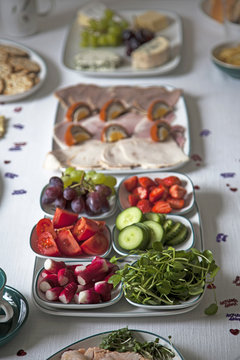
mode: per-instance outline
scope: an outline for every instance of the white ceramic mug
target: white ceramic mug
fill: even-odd
[[[0,317],[0,323],[4,323],[11,319],[13,316],[13,309],[11,305],[7,300],[3,299],[4,288],[6,283],[6,275],[4,271],[0,268],[0,310],[2,310],[1,312]],[[2,314],[2,312],[3,310],[4,314]]]
[[[37,32],[38,26],[38,17],[47,15],[52,9],[54,0],[45,0],[47,8],[45,12],[39,12],[37,8],[38,8],[38,3],[43,2],[43,0],[0,0],[0,11],[1,25],[5,33],[9,35],[16,36],[26,36],[31,35]]]

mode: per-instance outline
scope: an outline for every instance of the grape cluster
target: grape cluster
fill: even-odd
[[[136,50],[139,46],[153,39],[155,35],[154,32],[151,31],[147,29],[141,28],[135,30],[133,29],[125,29],[122,34],[122,38],[124,43],[126,47],[126,55],[130,56],[132,52],[132,51]]]
[[[98,20],[94,19],[90,19],[89,26],[84,29],[81,33],[81,40],[80,45],[83,47],[92,47],[113,46],[119,46],[122,42],[122,31],[128,27],[128,22],[123,19],[115,19],[113,10],[107,8],[104,13],[103,17]]]
[[[42,203],[45,205],[50,204],[54,204],[55,207],[59,207],[63,209],[68,209],[76,213],[86,213],[89,215],[99,215],[110,210],[109,198],[115,194],[114,186],[116,185],[116,178],[110,175],[106,175],[102,173],[98,173],[94,171],[85,172],[81,170],[77,170],[74,168],[70,167],[66,169],[61,178],[56,176],[50,178],[49,183],[45,189],[42,196]]]

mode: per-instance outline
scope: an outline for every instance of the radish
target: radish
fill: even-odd
[[[58,262],[52,259],[46,259],[44,263],[44,267],[46,271],[47,270],[52,273],[57,274],[58,270],[62,268],[65,268],[66,266],[64,262],[60,261]]]
[[[44,269],[41,273],[41,275],[43,278],[51,274],[53,274],[47,270]]]
[[[70,282],[62,291],[59,296],[59,300],[63,303],[66,304],[70,303],[74,296],[76,292],[77,288],[77,283],[75,282]]]
[[[78,284],[77,290],[77,294],[78,293],[81,291],[89,289],[94,287],[94,282],[91,282],[85,285],[82,285]]]
[[[72,271],[66,268],[62,268],[58,271],[57,275],[58,277],[58,281],[60,286],[64,286],[71,282],[76,282],[74,275]]]
[[[89,290],[80,291],[78,295],[79,296],[75,296],[75,302],[78,304],[96,304],[101,302],[101,298],[99,294],[93,289],[87,289]]]
[[[42,280],[39,285],[39,289],[43,292],[45,292],[50,289],[54,287],[59,286],[58,282],[58,278],[56,274],[51,274],[46,276],[42,279]]]
[[[110,301],[111,299],[111,292],[113,288],[113,285],[108,283],[107,281],[98,281],[100,282],[96,282],[94,286],[94,290],[99,294],[100,294],[101,298],[103,302]]]
[[[52,288],[46,291],[45,295],[46,299],[50,301],[54,301],[58,300],[60,294],[63,290],[63,287],[58,286],[53,288]]]

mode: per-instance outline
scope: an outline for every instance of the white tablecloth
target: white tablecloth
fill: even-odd
[[[24,358],[33,360],[44,359],[63,347],[83,337],[103,331],[116,329],[127,325],[131,328],[151,331],[166,338],[171,335],[174,344],[187,360],[236,360],[240,355],[240,335],[232,335],[231,329],[240,329],[240,291],[238,278],[240,274],[239,208],[240,174],[240,123],[239,80],[228,77],[218,70],[211,62],[210,51],[213,45],[224,40],[223,26],[213,21],[201,12],[198,1],[184,0],[152,1],[107,1],[110,6],[120,9],[149,8],[175,11],[182,17],[184,40],[181,65],[171,73],[154,78],[145,78],[144,83],[161,85],[167,84],[183,89],[189,114],[192,158],[189,163],[179,170],[190,176],[196,188],[196,200],[200,208],[205,248],[211,249],[221,269],[215,281],[219,310],[215,316],[209,317],[204,314],[204,310],[213,300],[212,290],[207,289],[203,299],[199,306],[191,312],[177,316],[140,318],[85,318],[59,317],[45,314],[35,307],[32,301],[31,289],[35,256],[29,245],[29,238],[32,227],[43,215],[39,205],[39,196],[42,188],[53,174],[42,168],[45,156],[52,146],[52,134],[56,111],[57,101],[53,94],[56,89],[81,82],[107,85],[118,84],[142,85],[143,79],[94,79],[81,76],[64,67],[61,59],[67,31],[80,5],[78,0],[57,0],[53,13],[40,21],[38,34],[23,38],[8,38],[21,43],[38,52],[46,62],[48,70],[47,78],[43,86],[36,94],[19,102],[0,105],[0,115],[5,115],[8,120],[6,136],[0,140],[0,265],[7,273],[8,285],[14,287],[24,295],[28,301],[30,309],[28,320],[18,334],[12,341],[0,348],[0,359],[17,359],[17,350],[22,349],[27,353]],[[19,151],[9,151],[14,143],[26,143]],[[21,195],[12,195],[13,191],[23,189],[28,192]],[[13,179],[4,176],[8,172],[19,175]],[[232,177],[223,177],[224,173],[232,173]],[[15,124],[20,124],[24,127],[20,130]],[[7,37],[1,29],[1,37]]]

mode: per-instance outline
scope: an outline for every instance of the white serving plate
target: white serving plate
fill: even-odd
[[[112,331],[107,331],[105,332],[100,333],[90,336],[89,336],[71,344],[66,347],[63,348],[56,353],[50,356],[47,360],[60,360],[61,358],[62,353],[67,350],[76,350],[80,348],[84,348],[86,349],[90,347],[99,346],[105,336],[107,336]],[[129,329],[134,335],[138,341],[139,341],[143,342],[148,341],[148,342],[153,341],[157,338],[159,339],[159,344],[160,344],[167,347],[175,353],[175,355],[174,360],[184,360],[183,356],[180,353],[175,347],[173,344],[172,344],[166,339],[156,334],[147,331],[139,330],[135,330]]]
[[[125,298],[130,304],[134,306],[139,307],[146,310],[159,310],[157,311],[164,310],[172,310],[185,309],[193,306],[199,304],[203,297],[203,292],[202,294],[197,296],[193,296],[192,298],[187,301],[181,302],[180,304],[172,305],[149,305],[139,304],[132,301],[126,297]]]
[[[182,250],[187,251],[191,249],[194,245],[195,243],[195,239],[193,227],[190,221],[186,218],[182,216],[174,215],[167,215],[167,219],[171,219],[174,221],[183,223],[188,229],[188,236],[186,240],[186,241],[181,244],[174,246],[173,247],[177,250]],[[113,248],[119,255],[125,256],[129,254],[129,252],[121,248],[118,243],[118,238],[119,230],[118,230],[115,225],[112,232],[112,236]],[[128,255],[135,258],[139,258],[139,255],[130,254],[132,255]]]
[[[69,260],[76,261],[85,260],[89,260],[93,259],[94,256],[87,255],[80,255],[76,257],[71,258],[65,256],[51,257],[44,255],[39,252],[37,244],[38,240],[36,229],[36,225],[35,225],[32,230],[30,236],[30,246],[32,250],[36,255],[37,256],[45,259],[49,258],[53,259],[57,261],[65,261]],[[106,258],[110,253],[112,248],[111,233],[109,228],[106,224],[106,233],[108,236],[109,242],[109,246],[107,251],[103,254],[102,254],[97,255]]]
[[[115,213],[117,205],[117,198],[116,196],[112,196],[109,202],[110,206],[110,210],[101,214],[92,216],[84,212],[79,214],[81,216],[85,216],[91,219],[99,220],[104,219],[104,220],[110,217]],[[43,194],[47,186],[47,184],[42,190],[40,197],[40,206],[42,210],[42,211],[49,215],[54,215],[56,208],[54,205],[55,204],[43,204],[42,200]]]
[[[8,102],[17,101],[27,97],[31,95],[37,91],[42,85],[46,78],[47,73],[47,69],[46,65],[44,61],[36,52],[21,44],[10,40],[4,39],[0,39],[0,44],[4,45],[8,45],[17,47],[25,51],[29,54],[31,60],[32,60],[38,63],[41,69],[38,75],[39,77],[39,82],[30,89],[27,91],[18,94],[10,95],[0,95],[0,102]]]
[[[174,107],[175,118],[171,125],[179,125],[185,128],[185,142],[183,146],[183,151],[186,156],[190,157],[190,136],[189,121],[187,109],[185,101],[184,95],[181,95],[178,101]],[[141,173],[142,172],[149,172],[149,169],[144,169],[140,167],[136,167],[131,169],[115,169],[111,170],[97,169],[104,173],[117,174],[131,174],[137,172]],[[55,120],[55,125],[59,124],[65,120],[65,116],[66,110],[59,102],[57,105]],[[157,171],[155,172],[170,171],[175,170],[185,165],[189,160],[189,159],[184,162],[179,163],[174,165],[164,167],[151,170],[152,172]],[[61,148],[58,141],[57,143],[53,136],[52,148],[53,150]],[[174,89],[174,87],[170,85],[158,85],[164,87],[170,91]],[[141,84],[142,87],[150,87],[152,84],[145,85],[147,84]],[[63,170],[66,167],[62,165],[61,169]]]
[[[44,293],[39,289],[39,284],[43,278],[42,279],[41,273],[44,268],[40,269],[40,270],[35,278],[34,291],[35,296],[39,304],[43,306],[47,306],[54,309],[77,310],[85,311],[86,310],[100,309],[103,308],[110,306],[118,302],[121,298],[123,294],[122,288],[121,285],[112,291],[112,297],[110,301],[104,302],[97,304],[77,304],[73,302],[72,302],[68,304],[64,304],[59,301],[48,301],[45,297]],[[84,262],[84,266],[85,264],[89,264],[89,262]]]
[[[159,173],[159,174],[155,172],[147,172],[135,174],[139,177],[146,176],[152,178],[150,179],[159,178],[164,178],[170,176],[178,176],[181,181],[182,185],[187,191],[187,192],[184,198],[185,202],[185,207],[181,209],[175,209],[170,213],[176,215],[180,215],[185,214],[191,210],[194,204],[195,198],[195,194],[193,184],[190,178],[186,175],[182,173],[176,172],[165,172],[166,171]],[[133,176],[131,175],[129,176],[128,176],[123,179],[118,187],[118,193],[117,191],[118,199],[118,204],[121,210],[123,210],[129,207],[130,207],[130,205],[128,199],[129,192],[126,189],[123,183],[127,178]]]
[[[123,296],[119,302],[115,304],[110,307],[99,310],[97,309],[82,311],[73,310],[69,309],[54,309],[48,306],[44,306],[38,302],[35,292],[35,279],[37,275],[39,270],[43,267],[44,259],[37,256],[35,259],[35,264],[33,274],[32,290],[33,300],[38,309],[48,314],[60,316],[87,317],[96,317],[100,318],[104,317],[113,318],[133,317],[140,318],[138,317],[174,316],[186,313],[191,311],[199,305],[199,301],[192,306],[175,310],[157,310],[143,309],[139,307],[129,304]],[[202,251],[204,248],[202,233],[200,216],[198,208],[196,202],[192,209],[186,216],[191,222],[193,226],[195,237],[195,248],[196,248]],[[115,253],[111,253],[109,257],[115,255]],[[114,224],[114,218],[111,222]]]
[[[81,31],[82,27],[77,23],[77,17],[73,22],[69,30],[65,43],[63,55],[63,64],[68,68],[82,75],[100,77],[121,77],[135,77],[154,76],[167,73],[175,69],[181,61],[181,50],[183,39],[181,18],[174,12],[167,11],[159,9],[159,12],[170,18],[170,24],[166,28],[156,34],[166,37],[170,42],[171,58],[168,62],[158,67],[145,70],[138,70],[131,67],[130,61],[126,55],[124,46],[101,48],[111,50],[118,54],[124,58],[124,64],[118,68],[113,70],[100,71],[86,70],[76,70],[74,64],[74,56],[81,52],[80,42],[81,36]],[[134,16],[140,15],[146,11],[121,11],[121,15],[131,23]]]

